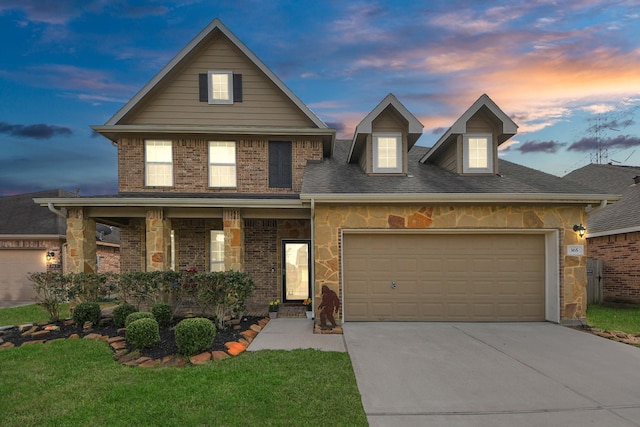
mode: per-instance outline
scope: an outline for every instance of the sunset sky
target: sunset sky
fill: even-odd
[[[430,147],[479,96],[486,92],[519,126],[519,133],[504,145],[500,153],[502,158],[560,176],[589,163],[607,162],[640,166],[640,2],[636,0],[384,1],[151,0],[147,1],[101,0],[1,0],[0,11],[0,196],[60,188],[86,195],[117,194],[116,148],[105,138],[93,133],[89,125],[102,125],[213,19],[217,17],[328,125],[338,130],[338,137],[351,139],[355,125],[389,93],[393,93],[424,125],[424,133],[418,144]]]

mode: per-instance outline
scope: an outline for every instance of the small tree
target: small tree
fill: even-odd
[[[38,272],[34,273],[28,273],[27,277],[33,284],[36,295],[35,299],[37,304],[43,308],[48,314],[51,322],[55,322],[59,320],[60,308],[59,310],[60,303],[68,300],[69,296],[66,280],[62,274],[57,272]]]

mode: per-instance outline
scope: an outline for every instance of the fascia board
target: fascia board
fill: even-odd
[[[220,134],[253,135],[265,134],[268,135],[307,135],[330,136],[335,137],[336,130],[328,128],[291,128],[269,127],[204,126],[184,125],[94,125],[90,128],[101,134],[147,134],[151,133],[162,134]]]
[[[328,194],[324,193],[316,194],[309,193],[300,195],[301,200],[306,201],[313,200],[317,203],[359,203],[378,204],[401,203],[460,203],[464,204],[475,203],[490,203],[511,204],[524,203],[529,204],[533,203],[570,204],[581,204],[598,203],[603,200],[616,200],[617,196],[613,195],[591,194],[566,194],[544,193],[378,193],[366,194],[358,193]]]
[[[301,208],[303,205],[301,200],[281,199],[228,199],[187,197],[183,198],[123,197],[94,197],[80,198],[76,197],[74,198],[33,198],[34,202],[42,206],[46,206],[50,203],[57,207],[226,207],[249,208]]]

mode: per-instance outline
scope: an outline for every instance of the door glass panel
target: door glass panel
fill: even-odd
[[[310,297],[309,292],[309,242],[285,242],[284,245],[284,274],[284,282],[285,300],[303,300]]]

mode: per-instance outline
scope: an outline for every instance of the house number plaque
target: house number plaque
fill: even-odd
[[[584,245],[568,245],[567,248],[567,255],[572,256],[583,256],[584,254]]]

